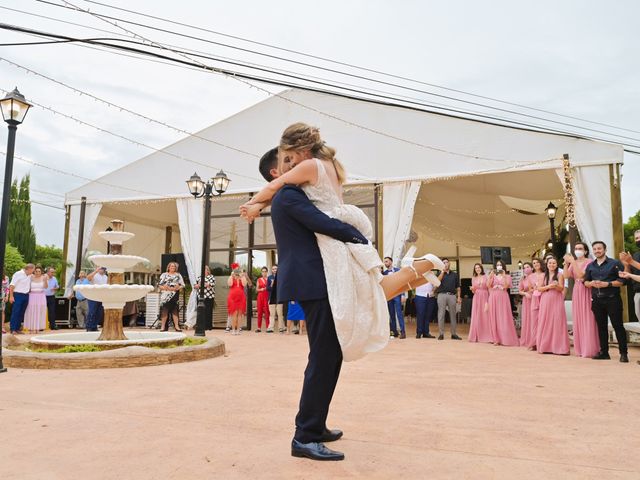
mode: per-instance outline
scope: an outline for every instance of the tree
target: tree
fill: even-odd
[[[10,244],[6,244],[5,259],[4,274],[10,278],[15,272],[22,268],[25,264],[24,260],[17,248]]]
[[[7,234],[7,241],[16,247],[22,255],[27,261],[31,261],[35,258],[36,242],[35,231],[32,224],[30,194],[30,176],[28,175],[22,178],[18,189],[16,180],[12,181],[11,196],[11,200]]]
[[[63,257],[63,250],[53,245],[36,245],[34,258],[32,263],[39,264],[44,268],[51,266],[55,268],[57,272],[62,272],[62,269],[67,267],[67,263]]]
[[[640,209],[634,216],[630,217],[628,221],[624,225],[624,239],[625,251],[629,252],[634,253],[640,250],[640,248],[636,246],[634,238],[634,232],[640,229]]]

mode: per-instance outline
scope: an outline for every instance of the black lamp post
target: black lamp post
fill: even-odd
[[[557,213],[557,207],[550,201],[548,205],[545,210],[550,222],[551,237],[551,241],[554,246],[556,242],[556,237],[554,221]]]
[[[210,224],[211,198],[214,194],[221,195],[227,190],[230,180],[222,170],[206,183],[195,173],[186,181],[190,193],[196,198],[204,197],[205,202],[204,207],[204,213],[203,236],[200,287],[198,296],[197,313],[197,321],[194,336],[205,336],[205,305],[204,301],[205,281],[205,268],[209,262]]]
[[[4,277],[4,267],[8,218],[10,206],[10,196],[14,154],[17,126],[22,123],[29,109],[32,105],[26,101],[25,97],[16,88],[11,92],[4,99],[0,100],[0,109],[4,120],[8,125],[8,139],[6,157],[2,203],[0,221],[0,282]],[[2,360],[2,330],[0,327],[0,373],[5,372]]]

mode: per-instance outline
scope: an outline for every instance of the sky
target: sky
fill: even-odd
[[[158,0],[100,0],[104,4],[125,8],[239,37],[235,39],[138,16],[84,0],[68,0],[70,4],[99,13],[121,17],[231,45],[309,62],[309,58],[241,41],[248,39],[447,87],[636,131],[632,132],[557,117],[553,119],[638,139],[625,141],[640,146],[640,64],[640,34],[635,23],[640,16],[640,3],[632,0],[609,2],[583,0],[523,2],[335,0],[312,2],[246,0],[242,2],[191,0],[174,1]],[[185,135],[104,105],[9,63],[5,59],[144,115],[193,133],[267,98],[265,91],[224,76],[143,60],[67,43],[50,45],[0,46],[0,89],[11,90],[17,86],[27,99],[74,118],[67,118],[36,105],[18,130],[16,155],[42,166],[16,159],[13,178],[31,174],[32,200],[49,205],[33,204],[32,212],[38,243],[62,246],[64,231],[64,194],[153,151],[138,144],[162,149]],[[86,38],[122,36],[126,32],[88,14],[32,0],[0,0],[0,22],[59,34]],[[320,75],[333,80],[344,78],[235,49],[128,25],[129,30],[154,41],[202,51],[208,54],[292,69],[299,73]],[[625,154],[622,189],[623,215],[625,220],[640,209],[640,155]],[[0,30],[0,44],[40,41],[35,36]],[[7,129],[0,129],[0,151],[5,152]],[[450,94],[446,91],[421,85],[421,89]],[[603,138],[622,141],[618,138],[591,132]],[[390,92],[408,95],[406,91],[390,88]],[[266,85],[266,91],[277,92],[279,88]],[[126,137],[127,141],[93,127]],[[434,98],[413,93],[426,101]],[[356,72],[346,66],[331,67]],[[72,25],[43,17],[77,23]],[[63,6],[63,0],[50,0]]]

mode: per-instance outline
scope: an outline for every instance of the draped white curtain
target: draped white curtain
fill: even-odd
[[[74,277],[78,245],[81,205],[71,205],[70,210],[69,228],[67,252],[67,264],[66,275],[65,296],[71,295],[73,286],[76,280]],[[83,243],[81,253],[81,259],[86,254],[97,219],[102,208],[102,203],[96,203],[92,204],[86,204],[83,238]]]
[[[395,263],[399,262],[405,243],[409,236],[414,214],[415,205],[421,186],[421,181],[408,181],[404,182],[384,185],[383,196],[383,245],[384,255],[393,258]]]
[[[592,241],[600,240],[606,243],[609,249],[613,249],[613,237],[612,213],[610,182],[608,165],[590,166],[573,168],[576,225],[580,233],[582,240],[590,245]],[[610,256],[616,257],[615,251],[610,250]]]
[[[201,269],[202,237],[203,233],[203,201],[195,199],[177,199],[176,203],[181,241],[182,252],[184,255],[190,282],[194,285],[200,273]],[[186,323],[191,327],[195,326],[197,313],[197,298],[195,288],[191,293],[187,307]]]

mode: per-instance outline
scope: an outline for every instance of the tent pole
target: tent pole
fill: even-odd
[[[66,273],[67,267],[68,249],[68,245],[70,225],[70,205],[65,206],[65,221],[64,234],[63,253],[62,257],[64,262],[61,268],[61,275],[60,285],[65,288],[66,284]]]
[[[81,199],[81,204],[79,224],[78,241],[76,256],[76,261],[74,273],[74,282],[78,277],[81,269],[82,255],[84,238],[84,230],[86,207],[86,197],[82,196]]]
[[[621,195],[621,191],[620,164],[611,164],[609,167],[612,215],[613,244],[613,252],[609,252],[612,258],[617,258],[619,252],[624,252],[624,238]],[[621,293],[623,306],[628,305],[627,288],[621,288]],[[623,308],[623,322],[629,322],[629,313],[628,308]]]

